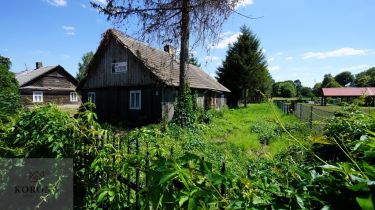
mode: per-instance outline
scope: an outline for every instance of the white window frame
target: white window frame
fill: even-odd
[[[70,102],[77,102],[78,100],[77,93],[75,92],[70,92]]]
[[[33,102],[43,102],[43,91],[33,91]]]
[[[142,97],[141,90],[132,90],[131,92],[130,90],[129,97],[129,109],[134,110],[141,110]],[[137,99],[136,96],[138,95],[138,104],[136,100]]]
[[[95,103],[96,99],[96,92],[88,92],[88,96],[87,101],[93,103]]]

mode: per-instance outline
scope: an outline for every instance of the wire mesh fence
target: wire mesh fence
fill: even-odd
[[[293,114],[302,121],[308,123],[311,129],[312,129],[316,131],[322,132],[326,122],[334,116],[334,111],[328,111],[315,107],[314,106],[309,104],[295,103],[291,103],[291,104],[280,101],[275,101],[276,105],[281,109],[283,113],[288,114]]]

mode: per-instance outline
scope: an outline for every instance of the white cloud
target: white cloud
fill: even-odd
[[[291,56],[290,56],[285,59],[287,60],[293,60],[295,58]]]
[[[46,2],[51,5],[58,7],[66,6],[67,4],[67,0],[43,0]]]
[[[214,61],[219,60],[219,57],[213,56],[207,56],[203,59],[206,61],[210,62]]]
[[[62,26],[63,29],[67,31],[74,31],[75,29],[75,27],[71,26]]]
[[[87,5],[83,4],[81,4],[82,9],[83,8],[87,8]]]
[[[261,52],[262,50],[262,54],[263,52],[264,54],[268,51],[264,48],[262,48]]]
[[[97,2],[103,4],[107,4],[107,0],[94,0]]]
[[[227,47],[229,46],[227,45],[234,43],[236,40],[237,42],[238,36],[242,33],[238,32],[234,34],[233,35],[222,38],[221,41],[220,41],[215,45],[210,46],[213,48],[222,49],[223,49]]]
[[[282,52],[278,52],[277,55],[280,56],[284,55],[284,53]]]
[[[279,66],[272,66],[268,68],[269,70],[269,71],[273,72],[278,71],[282,68]]]
[[[369,50],[365,49],[344,48],[343,48],[341,48],[336,50],[323,52],[308,52],[304,53],[303,58],[304,59],[315,58],[320,59],[324,59],[332,57],[354,56],[363,55],[367,55]]]
[[[346,67],[340,69],[340,71],[350,71],[355,73],[363,71],[368,69],[372,66],[364,64],[363,65],[359,65]]]
[[[227,32],[223,32],[219,34],[219,37],[225,37],[233,34],[233,32],[231,31],[225,31]]]
[[[71,26],[62,26],[62,28],[65,32],[66,35],[73,36],[75,35],[75,27]]]
[[[250,5],[251,5],[255,2],[252,0],[240,0],[236,6],[236,8],[243,7]]]
[[[271,62],[275,60],[273,59],[275,58],[271,57],[266,61]]]

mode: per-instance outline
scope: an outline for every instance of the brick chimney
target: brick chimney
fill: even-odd
[[[43,67],[43,63],[41,62],[36,62],[36,69],[42,68]]]
[[[176,52],[176,50],[172,45],[168,44],[164,46],[164,51],[168,53],[173,56],[175,56]]]

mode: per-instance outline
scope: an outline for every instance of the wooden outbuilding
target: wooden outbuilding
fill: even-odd
[[[174,49],[168,45],[164,47],[164,51],[153,48],[146,44],[136,40],[114,29],[109,29],[104,33],[103,38],[94,56],[87,69],[87,75],[80,83],[77,89],[81,94],[83,102],[90,101],[96,103],[96,110],[98,117],[101,121],[124,121],[137,124],[142,124],[158,122],[164,117],[171,119],[174,111],[174,105],[177,99],[179,82],[179,62],[176,58]],[[231,92],[201,69],[193,65],[187,65],[189,82],[193,94],[197,97],[198,105],[202,107],[217,108],[222,108],[226,103],[225,93]]]
[[[16,78],[19,84],[20,100],[21,104],[26,105],[42,104],[49,103],[53,103],[59,105],[80,105],[80,99],[78,95],[75,91],[76,87],[78,83],[76,79],[72,76],[60,65],[43,67],[43,64],[40,62],[36,62],[36,68],[32,70],[27,70],[20,72],[16,74]]]

